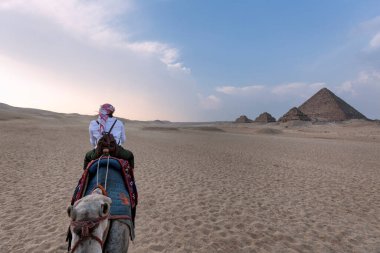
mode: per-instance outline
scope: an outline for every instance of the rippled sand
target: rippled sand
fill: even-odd
[[[380,125],[353,122],[349,124],[310,125],[306,126],[222,124],[204,126],[163,124],[158,126],[146,123],[127,123],[127,147],[134,152],[136,159],[135,173],[140,196],[136,224],[136,239],[129,252],[339,252],[380,252]],[[84,154],[90,148],[87,130],[87,118],[68,118],[6,119],[0,120],[0,232],[1,252],[66,252],[65,238],[69,220],[65,212],[73,190],[79,178]]]

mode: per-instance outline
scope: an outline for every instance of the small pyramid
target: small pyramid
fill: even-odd
[[[246,116],[244,115],[242,115],[234,121],[236,122],[234,123],[251,123],[254,121],[250,119]]]
[[[328,88],[323,88],[315,94],[300,106],[299,108],[304,114],[308,115],[311,119],[321,121],[340,121],[352,119],[366,119],[366,117],[333,93]]]
[[[271,122],[276,122],[276,119],[270,114],[266,112],[265,112],[261,114],[255,119],[255,122],[262,122],[266,123]]]
[[[296,107],[294,107],[291,109],[278,120],[281,122],[286,122],[296,120],[306,121],[310,121],[311,119]]]

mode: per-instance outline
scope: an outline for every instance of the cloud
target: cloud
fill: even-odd
[[[303,98],[308,96],[313,93],[326,86],[326,84],[322,82],[313,83],[296,82],[292,83],[289,83],[277,85],[272,87],[269,85],[263,86],[265,85],[256,85],[239,87],[235,86],[221,86],[216,88],[216,91],[222,93],[226,95],[236,95],[240,96],[242,95],[251,96],[259,94],[262,95],[264,94],[273,96],[274,95],[278,97],[293,96],[298,96]]]
[[[306,98],[317,91],[326,86],[326,84],[322,82],[312,83],[294,82],[296,83],[290,83],[278,85],[272,88],[271,89],[271,93],[272,93],[278,96],[286,96],[297,97]]]
[[[341,84],[336,87],[337,94],[347,101],[357,109],[365,115],[370,118],[379,118],[379,114],[380,102],[379,98],[380,96],[380,70],[366,70],[358,73],[356,77],[350,80],[346,80]]]
[[[370,40],[369,44],[371,48],[376,49],[380,47],[380,32],[378,33]]]
[[[377,31],[380,27],[380,16],[377,16],[375,17],[360,23],[354,30],[356,32],[372,32]]]
[[[130,0],[114,0],[102,1],[98,0],[92,1],[68,0],[56,0],[52,1],[48,0],[6,0],[0,3],[0,10],[12,11],[24,13],[31,15],[43,16],[51,20],[64,28],[66,32],[79,39],[104,47],[110,47],[133,51],[138,54],[149,55],[156,57],[171,70],[180,70],[189,73],[190,69],[184,66],[180,59],[179,50],[164,43],[156,41],[133,41],[128,38],[128,34],[124,31],[120,31],[116,27],[112,25],[115,20],[131,11],[134,7],[134,1]]]
[[[85,37],[89,37],[96,41],[96,37],[101,42],[109,42],[109,40],[114,40],[116,41],[122,39],[122,35],[110,27],[110,22],[116,17],[127,11],[131,7],[132,1],[119,1],[115,0],[107,1],[90,1],[68,0],[58,0],[54,1],[44,0],[7,0],[0,4],[0,9],[47,17],[48,18],[65,28],[68,32]]]
[[[216,91],[222,93],[229,95],[250,95],[255,94],[263,90],[265,87],[261,85],[254,85],[250,86],[239,87],[231,86],[224,86],[218,87],[217,86]]]
[[[353,82],[351,81],[346,81],[344,82],[339,86],[337,88],[338,93],[349,93],[353,96],[357,94],[355,90],[354,91]]]
[[[201,107],[202,108],[208,110],[216,110],[220,108],[221,106],[221,99],[215,96],[216,95],[212,95],[206,96],[206,97],[201,94],[198,94],[199,103]]]
[[[0,84],[10,84],[9,89],[1,90],[0,101],[17,106],[38,108],[64,112],[75,112],[87,114],[93,114],[100,104],[108,101],[116,105],[118,116],[140,120],[163,119],[183,121],[198,120],[203,109],[199,108],[198,90],[188,68],[181,63],[179,50],[166,43],[155,41],[132,41],[127,34],[134,30],[123,23],[122,31],[117,29],[115,23],[120,22],[120,16],[132,12],[135,7],[133,1],[82,1],[73,0],[57,1],[20,1],[0,1],[0,72],[4,73],[0,77]],[[19,91],[26,91],[27,96],[18,96]]]
[[[355,37],[363,37],[363,36],[367,38],[367,45],[365,49],[364,47],[364,51],[367,52],[376,51],[380,46],[380,16],[377,16],[361,23],[354,29],[354,33]]]
[[[367,89],[372,89],[376,88],[380,90],[380,71],[372,70],[374,71],[362,71],[358,73],[357,77],[352,80],[348,80],[342,83],[341,85],[337,86],[337,91],[342,94],[343,93],[349,93],[354,96],[361,92],[360,91],[360,90]]]
[[[170,47],[166,44],[161,43],[157,42],[147,41],[145,42],[144,42],[125,43],[124,47],[125,46],[133,51],[145,54],[150,54],[157,55],[161,61],[167,65],[169,69],[179,69],[185,72],[186,73],[190,73],[190,69],[186,67],[183,66],[183,63],[179,62],[178,63],[179,55],[178,49]]]

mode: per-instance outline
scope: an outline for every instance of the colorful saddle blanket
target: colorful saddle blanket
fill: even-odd
[[[112,157],[102,157],[91,162],[83,173],[81,178],[79,181],[74,193],[71,204],[83,197],[90,194],[99,184],[106,190],[107,196],[111,198],[112,202],[110,212],[110,219],[118,219],[130,226],[132,240],[134,236],[134,223],[138,196],[133,173],[133,168],[130,167],[127,161]]]

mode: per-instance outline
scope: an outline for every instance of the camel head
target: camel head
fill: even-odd
[[[112,202],[110,198],[104,195],[101,189],[97,188],[91,194],[86,196],[74,203],[74,205],[69,206],[67,210],[68,215],[71,219],[70,229],[72,234],[72,245],[71,252],[80,253],[90,252],[95,253],[102,253],[102,248],[108,231],[109,223],[108,216],[109,218],[110,207]]]

